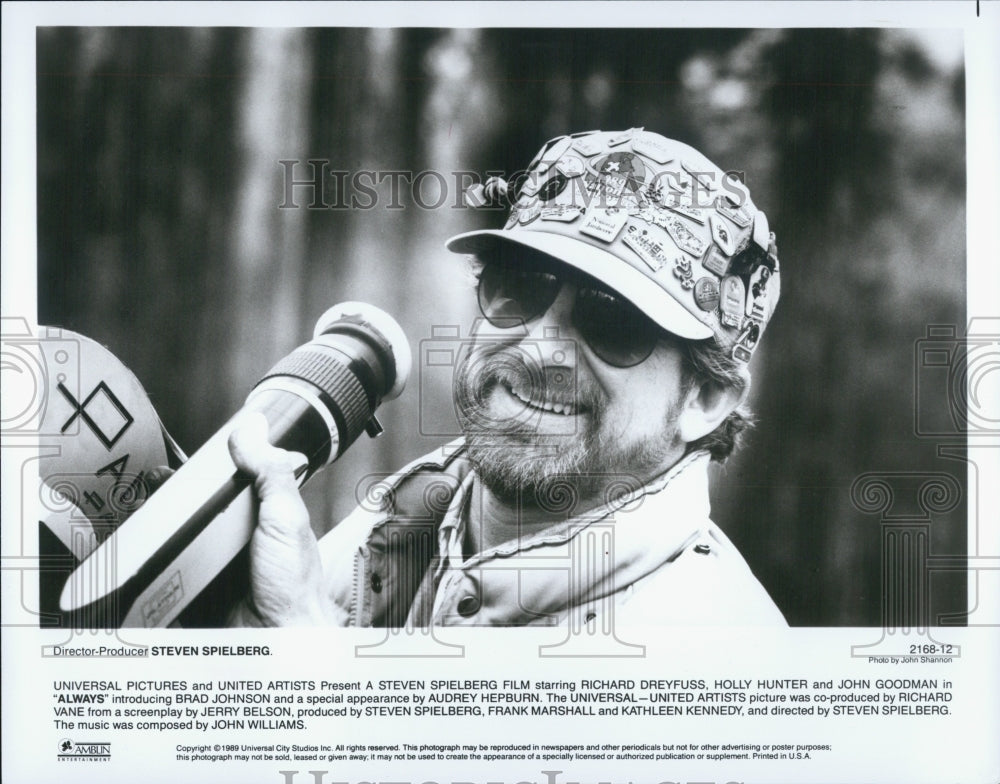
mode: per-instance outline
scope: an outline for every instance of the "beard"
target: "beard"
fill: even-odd
[[[618,504],[622,498],[632,497],[648,480],[665,469],[679,442],[676,433],[677,405],[672,406],[665,423],[652,423],[648,436],[630,443],[622,441],[621,433],[609,423],[607,398],[595,383],[576,379],[570,367],[543,367],[520,345],[490,344],[475,346],[456,370],[454,398],[467,445],[467,454],[481,481],[499,500],[519,508],[534,507],[569,515],[605,504]],[[543,412],[523,399],[538,401],[572,401],[570,413]]]

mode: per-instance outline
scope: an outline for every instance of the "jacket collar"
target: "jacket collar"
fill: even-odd
[[[470,566],[493,557],[505,557],[534,548],[564,544],[588,527],[602,521],[615,521],[616,550],[628,544],[647,552],[660,550],[659,544],[671,549],[679,526],[667,525],[668,521],[681,517],[688,519],[707,519],[710,513],[706,467],[709,459],[707,452],[696,452],[685,456],[667,471],[638,489],[621,485],[621,493],[611,493],[608,502],[580,514],[569,517],[537,533],[502,543],[471,558],[466,565]],[[461,526],[462,513],[466,508],[474,477],[470,470],[462,479],[458,489],[441,524],[442,529]],[[653,531],[647,531],[645,521],[651,516],[665,522]]]
[[[707,469],[709,455],[703,451],[690,454],[635,493],[627,494],[588,512],[557,523],[539,533],[503,543],[450,568],[462,572],[462,580],[456,584],[454,597],[442,596],[438,608],[451,619],[456,617],[453,606],[462,593],[473,591],[481,597],[482,607],[474,622],[500,625],[525,623],[525,616],[560,616],[570,608],[589,606],[628,587],[676,558],[710,524]],[[457,489],[441,522],[442,529],[461,526],[461,514],[473,482],[467,460],[463,460],[464,470],[454,477]]]

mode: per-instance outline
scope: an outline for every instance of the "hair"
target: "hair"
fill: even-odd
[[[730,389],[742,396],[749,386],[749,377],[744,364],[737,360],[714,338],[699,341],[678,339],[677,344],[681,351],[684,380],[687,390],[708,382],[725,389]],[[686,445],[686,453],[703,450],[708,451],[713,461],[724,463],[741,444],[745,433],[754,426],[754,421],[748,406],[742,403],[712,432]]]

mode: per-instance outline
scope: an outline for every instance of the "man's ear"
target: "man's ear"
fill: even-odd
[[[730,386],[724,386],[712,381],[707,381],[691,387],[686,396],[677,423],[677,434],[684,443],[689,444],[713,432],[726,418],[733,411],[745,401],[749,392],[749,378],[741,388]]]

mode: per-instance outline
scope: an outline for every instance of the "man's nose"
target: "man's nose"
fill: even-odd
[[[543,315],[528,325],[528,332],[522,342],[522,346],[529,347],[538,358],[548,384],[558,387],[571,383],[572,372],[566,373],[560,371],[576,369],[578,354],[578,335],[572,321],[572,315],[575,304],[576,286],[564,282],[556,298]]]

